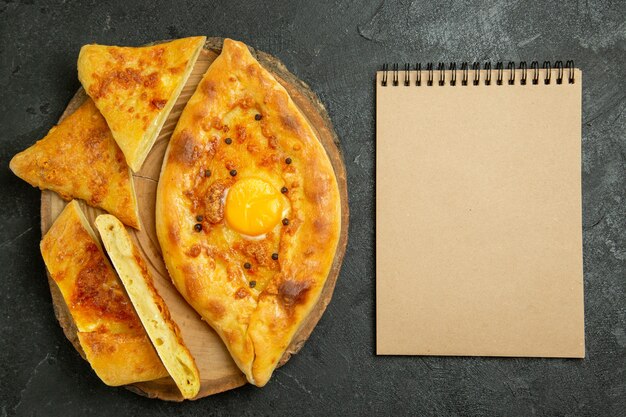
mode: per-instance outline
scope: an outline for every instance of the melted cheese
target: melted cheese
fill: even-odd
[[[18,176],[34,186],[54,191],[67,201],[75,198],[83,199],[87,204],[101,208],[115,215],[126,224],[138,229],[140,227],[137,203],[130,170],[121,151],[115,142],[105,121],[91,99],[87,99],[76,111],[65,119],[57,126],[53,127],[45,137],[29,148],[13,157],[10,163],[11,170]]]
[[[155,141],[162,126],[178,97],[189,75],[206,39],[205,37],[190,37],[152,46],[140,47],[123,47],[99,45],[86,45],[81,48],[78,61],[78,76],[85,90],[94,101],[106,119],[115,139],[122,150],[130,167],[136,172],[140,169]]]
[[[237,364],[252,384],[265,385],[292,339],[317,302],[332,264],[341,228],[340,200],[337,182],[329,159],[313,130],[280,83],[254,59],[244,44],[226,39],[220,55],[211,65],[184,110],[170,141],[157,191],[156,217],[157,233],[167,267],[177,288],[185,298],[220,335]],[[278,196],[285,199],[289,214],[275,225],[278,210],[274,190],[286,189],[286,194]],[[258,196],[268,196],[258,207],[244,207]],[[263,233],[255,241],[241,233]],[[249,216],[254,213],[257,218],[252,222]],[[230,201],[232,189],[237,193]]]
[[[116,386],[166,377],[167,373],[148,338],[119,279],[104,254],[91,228],[75,200],[68,204],[41,241],[41,252],[50,275],[59,288],[78,331],[77,336],[87,359],[98,376],[108,385]]]

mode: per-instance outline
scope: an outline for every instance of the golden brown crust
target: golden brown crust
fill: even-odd
[[[197,395],[200,387],[200,379],[198,370],[194,359],[183,340],[178,326],[171,317],[169,309],[155,287],[152,277],[140,252],[121,222],[112,215],[101,215],[95,221],[96,225],[108,254],[147,333],[164,365],[179,388],[184,398],[192,398]]]
[[[117,276],[105,256],[84,218],[76,201],[72,201],[62,212],[41,242],[41,251],[50,275],[60,290],[78,331],[78,338],[89,362],[95,371],[107,385],[119,385],[165,377],[167,373],[150,342]]]
[[[340,200],[337,183],[330,161],[308,122],[293,103],[284,88],[253,58],[244,44],[226,39],[221,54],[210,67],[181,115],[166,155],[157,194],[157,232],[167,267],[179,291],[213,327],[225,342],[235,360],[250,382],[260,386],[266,383],[292,338],[317,301],[331,267],[340,231]],[[284,226],[280,224],[259,241],[246,239],[228,227],[222,217],[219,195],[234,182],[251,177],[260,178],[277,188],[288,187],[285,195],[289,203],[289,223]],[[197,215],[203,215],[201,232],[194,230]],[[216,184],[227,183],[224,189],[215,190]],[[278,260],[271,259],[271,253],[278,253]],[[231,138],[231,145],[225,144],[225,138]],[[230,170],[237,170],[236,176],[231,176]]]
[[[177,98],[206,39],[205,37],[190,37],[156,45],[143,47],[125,47],[98,45],[86,45],[81,48],[78,61],[78,76],[86,92],[95,102],[107,121],[115,139],[124,153],[130,167],[137,173],[154,142],[163,123]]]
[[[137,382],[152,380],[168,376],[147,335],[138,333],[114,333],[99,331],[94,332],[78,332],[78,339],[85,353],[86,358],[100,379],[106,384],[112,386],[126,385]]]
[[[143,258],[139,252],[136,246],[133,246],[133,255],[137,264],[141,269],[141,273],[148,286],[150,293],[150,297],[158,306],[163,322],[175,337],[175,342],[179,350],[176,355],[184,357],[183,367],[185,371],[185,375],[179,375],[188,379],[179,383],[179,378],[174,378],[178,385],[185,384],[181,389],[183,396],[188,399],[195,397],[198,393],[200,386],[200,378],[198,369],[194,359],[182,338],[180,330],[177,324],[171,317],[170,311],[165,302],[158,293]]]
[[[65,200],[76,198],[82,199],[89,205],[101,208],[113,214],[126,224],[138,229],[140,228],[137,203],[133,187],[130,170],[121,151],[114,140],[106,122],[91,99],[87,99],[80,107],[57,126],[53,127],[45,137],[29,148],[15,155],[10,163],[11,170],[18,176],[32,185],[41,189],[48,189],[56,192]]]

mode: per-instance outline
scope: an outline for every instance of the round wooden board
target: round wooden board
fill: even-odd
[[[217,335],[182,298],[172,284],[163,262],[155,230],[155,209],[156,187],[168,142],[183,109],[207,69],[220,52],[224,38],[208,38],[204,48],[183,90],[140,172],[133,175],[143,231],[130,230],[133,238],[146,259],[158,290],[170,309],[171,315],[180,327],[184,341],[195,358],[201,376],[201,387],[197,399],[244,385],[246,380],[231,358],[225,346]],[[331,298],[346,248],[349,216],[346,173],[336,134],[326,111],[317,97],[306,84],[291,74],[279,60],[268,54],[250,49],[254,56],[285,87],[296,104],[312,125],[330,158],[339,184],[342,210],[342,230],[333,264],[320,298],[314,309],[300,328],[280,361],[279,366],[285,364],[291,356],[299,351],[319,320]],[[171,378],[164,378],[159,380],[138,383],[126,386],[129,390],[148,397],[174,401],[183,401],[182,396]],[[60,292],[55,283],[48,276],[55,314],[67,337],[84,358],[83,352],[77,340],[76,329]],[[41,203],[41,223],[42,235],[46,233],[66,204],[55,192],[43,191]],[[60,119],[62,120],[78,108],[87,97],[81,88],[72,99]],[[90,222],[103,212],[80,201],[81,206]]]

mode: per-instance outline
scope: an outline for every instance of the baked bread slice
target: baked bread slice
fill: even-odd
[[[73,198],[83,199],[89,205],[101,208],[113,214],[126,224],[135,228],[140,229],[137,201],[130,170],[105,121],[91,99],[87,99],[76,111],[50,130],[46,136],[32,146],[14,156],[9,165],[11,170],[18,176],[33,186],[54,191],[67,201]]]
[[[106,120],[131,169],[136,172],[140,169],[181,91],[206,40],[204,36],[186,38],[146,47],[122,47],[91,44],[82,47],[78,59],[78,77],[88,95],[93,99]]]
[[[298,330],[316,305],[333,263],[341,228],[341,210],[338,184],[329,158],[311,126],[279,82],[255,60],[244,43],[225,39],[221,54],[210,66],[184,110],[170,140],[157,190],[156,213],[157,233],[167,268],[177,289],[185,298],[218,333],[250,383],[260,386],[265,385]]]
[[[152,277],[149,272],[145,262],[124,226],[118,219],[111,215],[101,215],[96,218],[95,223],[105,248],[127,292],[144,327],[165,367],[186,399],[194,398],[198,393],[200,386],[199,373],[194,359],[182,340],[178,326],[170,317],[169,309],[154,286]]]
[[[78,339],[88,361],[96,373],[105,384],[115,386],[156,379],[169,376],[150,341],[121,283],[102,250],[90,226],[76,200],[72,200],[65,208],[41,241],[40,248],[48,271],[62,294],[78,332]]]

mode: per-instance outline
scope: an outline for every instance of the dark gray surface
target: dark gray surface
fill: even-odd
[[[626,2],[583,2],[487,1],[476,7],[466,3],[430,1],[387,3],[362,1],[292,2],[278,7],[227,1],[214,4],[118,1],[108,7],[97,1],[58,4],[36,4],[32,1],[0,1],[0,280],[0,416],[160,415],[164,416],[249,415],[360,415],[369,414],[465,416],[626,416],[626,114]],[[346,259],[331,305],[303,349],[262,390],[249,386],[192,403],[176,404],[144,399],[123,389],[104,386],[69,344],[55,320],[39,250],[39,193],[12,175],[7,167],[10,157],[43,136],[56,121],[78,86],[75,64],[80,45],[91,42],[134,45],[160,39],[200,34],[233,37],[281,58],[290,70],[312,86],[328,109],[342,143],[348,174],[352,222]],[[583,193],[586,335],[587,357],[583,360],[408,357],[375,357],[374,352],[374,208],[374,72],[383,62],[475,60],[574,59],[584,72],[583,113]]]

